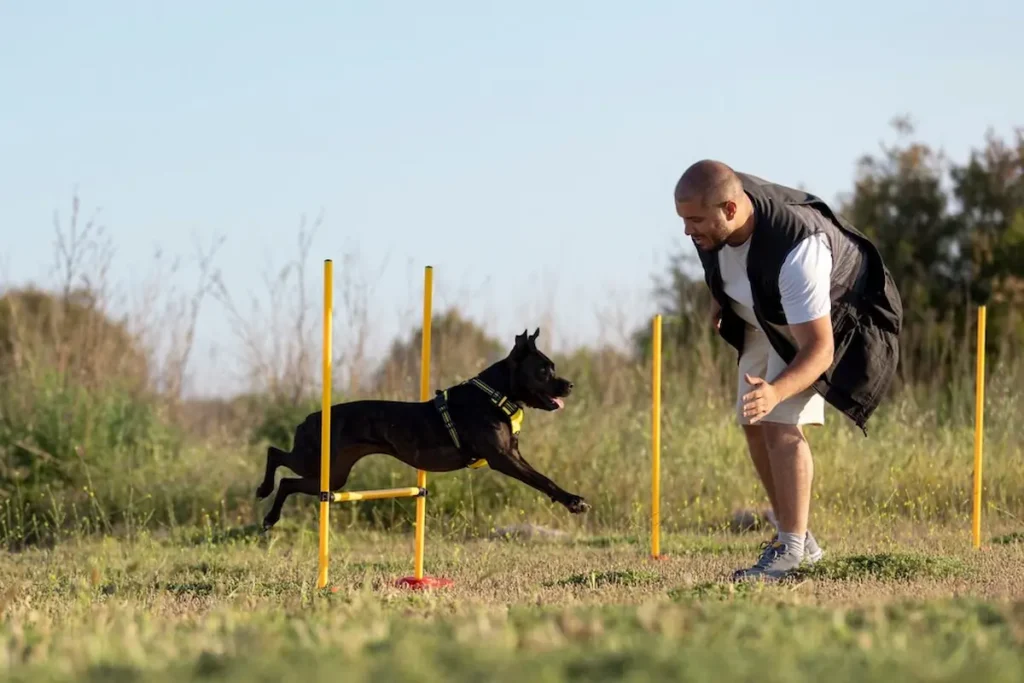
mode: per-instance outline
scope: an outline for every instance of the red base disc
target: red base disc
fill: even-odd
[[[419,580],[413,577],[404,577],[396,582],[396,586],[410,588],[415,590],[431,588],[442,588],[451,586],[453,583],[450,579],[425,576]]]
[[[668,559],[668,555],[663,553],[657,556],[653,555],[649,555],[650,559],[657,561],[666,560]]]

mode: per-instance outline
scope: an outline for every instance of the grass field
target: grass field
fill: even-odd
[[[966,530],[904,525],[864,525],[859,533],[821,539],[827,559],[787,585],[732,585],[722,580],[733,567],[752,560],[763,534],[669,535],[664,540],[665,560],[647,560],[647,537],[575,535],[553,538],[427,538],[426,573],[451,578],[455,585],[432,593],[396,589],[392,582],[411,573],[411,538],[398,534],[334,533],[330,580],[336,593],[315,591],[316,530],[286,522],[271,536],[261,537],[245,527],[217,530],[194,528],[161,535],[139,534],[134,540],[84,539],[9,555],[1,560],[0,668],[14,681],[86,680],[105,681],[165,680],[532,681],[761,680],[765,681],[866,680],[1018,681],[1024,672],[1024,545],[1012,534],[973,552]]]
[[[966,680],[1017,681],[1024,677],[1024,486],[1024,462],[1015,375],[994,374],[987,426],[983,550],[970,548],[971,434],[967,401],[921,403],[910,393],[886,403],[867,438],[831,412],[826,427],[809,434],[816,459],[812,525],[827,559],[792,585],[729,586],[728,572],[753,561],[767,533],[729,531],[733,510],[761,505],[763,497],[725,399],[673,374],[665,385],[662,499],[664,561],[648,561],[649,424],[643,380],[613,399],[588,387],[559,415],[529,415],[522,436],[522,450],[537,467],[595,505],[587,515],[572,516],[534,491],[486,469],[430,477],[426,573],[452,578],[451,589],[413,594],[392,584],[412,572],[412,500],[346,504],[332,507],[332,593],[316,592],[316,501],[296,496],[285,507],[282,522],[264,537],[254,532],[267,503],[256,504],[252,494],[261,474],[265,440],[173,438],[139,404],[99,392],[73,403],[48,386],[29,423],[49,452],[67,454],[57,472],[78,484],[17,485],[0,505],[0,669],[12,681],[293,680],[395,681],[777,681]],[[411,484],[415,473],[384,456],[357,464],[349,489]],[[556,529],[558,537],[494,538],[494,529],[522,523]]]
[[[970,680],[1020,681],[1024,674],[1024,364],[1012,353],[989,365],[985,425],[984,548],[970,548],[973,432],[973,360],[954,339],[934,348],[934,360],[889,398],[869,424],[870,439],[830,409],[823,429],[808,430],[815,460],[811,526],[827,554],[824,562],[786,586],[733,586],[725,580],[733,568],[752,563],[767,532],[733,530],[734,511],[763,506],[764,496],[731,413],[735,358],[710,336],[667,352],[662,387],[662,561],[649,560],[651,360],[606,349],[585,349],[557,361],[576,388],[564,411],[526,416],[519,447],[535,467],[594,506],[586,515],[572,516],[530,488],[486,469],[430,476],[425,571],[454,580],[449,589],[423,593],[402,591],[393,582],[412,573],[413,500],[376,501],[332,507],[331,592],[316,592],[316,501],[296,495],[285,506],[281,523],[265,536],[254,532],[268,504],[253,501],[268,443],[287,448],[295,424],[320,404],[316,377],[291,389],[267,380],[239,399],[191,403],[169,391],[150,390],[148,375],[128,383],[124,347],[89,329],[78,336],[58,329],[51,345],[24,342],[4,370],[0,408],[0,678],[16,681],[304,680],[385,681],[792,681]],[[435,334],[434,388],[479,371],[485,351],[468,325],[443,316]],[[412,334],[380,384],[337,395],[336,401],[364,395],[411,399],[417,387],[419,345]],[[393,459],[372,456],[356,465],[346,489],[412,486],[416,474]],[[558,536],[496,538],[495,530],[517,523],[557,530]],[[288,380],[302,377],[288,364],[252,374]],[[300,343],[315,332],[295,334],[297,366],[316,356]],[[13,338],[35,340],[29,325]]]

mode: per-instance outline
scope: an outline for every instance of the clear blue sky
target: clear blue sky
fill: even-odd
[[[216,262],[233,297],[264,296],[264,271],[296,256],[296,229],[302,214],[324,216],[309,263],[311,292],[318,298],[320,261],[357,246],[361,259],[356,277],[372,284],[370,308],[381,315],[372,340],[376,353],[415,323],[423,264],[436,266],[436,308],[456,303],[504,339],[526,327],[543,326],[549,346],[593,343],[603,335],[597,311],[618,309],[630,325],[647,323],[651,279],[675,248],[686,248],[670,197],[678,173],[698,157],[714,157],[779,182],[803,185],[829,199],[850,187],[857,158],[892,137],[888,122],[895,114],[912,114],[921,138],[960,158],[992,127],[1002,135],[1024,122],[1023,2],[922,1],[837,3],[675,2],[219,2],[0,2],[0,234],[4,285],[49,281],[55,211],[66,217],[71,193],[77,186],[87,213],[97,207],[117,249],[112,278],[129,292],[145,274],[156,246],[189,259],[194,239],[227,238]],[[207,300],[201,315],[193,391],[233,390],[231,354],[238,351],[220,304]],[[196,275],[187,268],[175,282],[188,288]]]

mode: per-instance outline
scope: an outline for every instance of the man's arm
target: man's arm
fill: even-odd
[[[752,389],[743,396],[743,415],[755,423],[773,410],[776,405],[811,386],[826,369],[831,365],[834,347],[830,315],[827,315],[810,321],[789,326],[798,344],[798,350],[791,363],[770,383],[763,378],[746,375],[745,379]]]
[[[831,365],[834,353],[834,342],[830,311],[831,307],[830,289],[832,258],[827,239],[823,234],[817,234],[801,242],[787,258],[780,273],[779,284],[785,315],[798,348],[797,353],[786,369],[769,383],[763,378],[745,377],[754,388],[744,396],[744,414],[756,421],[772,410],[776,404],[809,388]]]
[[[825,316],[803,323],[791,325],[790,329],[798,344],[798,350],[790,365],[772,381],[780,402],[807,389],[828,369],[833,360],[834,346],[833,334],[830,315]]]
[[[834,348],[830,314],[831,308],[831,285],[832,255],[826,235],[818,233],[800,242],[788,256],[780,272],[779,285],[783,308],[791,331],[797,343],[798,352],[788,366],[773,382],[781,401],[810,387],[831,364]]]

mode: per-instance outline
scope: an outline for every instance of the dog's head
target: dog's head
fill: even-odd
[[[537,349],[536,342],[539,332],[539,328],[530,336],[526,330],[515,338],[515,344],[508,357],[511,371],[510,398],[527,407],[548,411],[555,411],[564,407],[563,399],[569,396],[573,387],[570,381],[557,375],[554,362]]]

